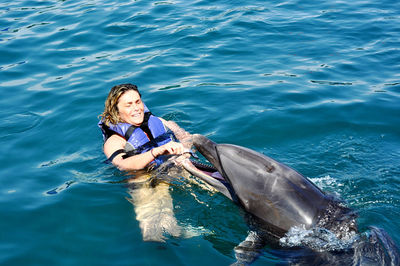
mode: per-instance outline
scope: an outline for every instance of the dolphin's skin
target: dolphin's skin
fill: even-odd
[[[309,180],[294,170],[262,154],[246,148],[229,144],[217,144],[204,136],[197,134],[193,134],[193,143],[196,148],[221,174],[224,180],[216,179],[205,173],[194,172],[192,167],[185,168],[220,191],[226,196],[240,205],[249,213],[262,220],[270,233],[278,237],[283,236],[292,226],[303,226],[308,229],[320,222],[335,202]]]

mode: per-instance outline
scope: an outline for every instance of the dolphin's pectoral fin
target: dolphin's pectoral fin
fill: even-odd
[[[265,240],[261,237],[259,235],[256,231],[250,231],[248,235],[245,240],[240,243],[239,245],[234,248],[236,260],[238,260],[236,262],[231,265],[248,265],[250,264],[259,257],[265,244]]]

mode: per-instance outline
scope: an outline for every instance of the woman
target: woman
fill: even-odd
[[[110,162],[122,170],[137,170],[148,167],[155,167],[166,161],[168,155],[175,155],[182,154],[185,148],[191,147],[191,135],[182,129],[175,123],[152,115],[142,101],[141,96],[136,86],[131,84],[121,84],[112,88],[105,102],[105,108],[99,123],[104,139],[104,152]],[[173,211],[173,202],[169,190],[169,184],[161,180],[155,179],[149,174],[140,173],[127,182],[133,184],[128,191],[131,197],[129,201],[133,204],[144,241],[165,241],[165,233],[176,237],[181,235],[184,231],[178,224]],[[181,142],[176,142],[175,137]]]
[[[159,166],[165,159],[165,155],[178,155],[183,153],[185,149],[183,144],[175,141],[175,137],[185,144],[186,148],[190,148],[190,135],[178,126],[176,123],[153,116],[142,101],[141,96],[136,85],[130,84],[122,84],[113,87],[110,92],[106,100],[104,112],[100,115],[101,119],[99,125],[102,130],[104,139],[104,152],[108,159],[121,170],[137,170],[142,169],[148,166]]]

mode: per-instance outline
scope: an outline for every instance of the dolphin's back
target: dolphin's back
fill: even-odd
[[[304,225],[307,229],[317,222],[318,217],[329,204],[329,200],[322,191],[306,178],[294,170],[262,154],[246,148],[229,144],[220,144],[216,146],[223,171],[243,207],[249,212],[266,222],[273,227],[278,234],[282,234],[294,226],[299,226]]]

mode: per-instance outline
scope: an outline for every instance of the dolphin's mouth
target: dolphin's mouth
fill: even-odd
[[[217,144],[204,136],[199,134],[194,134],[193,137],[193,144],[197,150],[201,153],[208,162],[212,164],[215,169],[222,174],[223,170],[221,166],[217,149]]]
[[[188,162],[182,165],[186,168],[187,172],[188,171],[194,175],[201,178],[207,175],[207,178],[211,178],[216,179],[222,181],[226,181],[222,175],[221,168],[219,162],[218,155],[216,149],[216,144],[207,138],[203,136],[198,134],[193,134],[193,144],[199,152],[207,161],[207,163],[204,163],[199,160],[194,160],[193,158]],[[192,153],[190,154],[197,159],[199,158]]]
[[[217,144],[213,142],[207,138],[203,136],[198,134],[193,134],[193,143],[199,153],[203,155],[204,157],[211,165],[203,163],[199,161],[193,160],[186,160],[181,164],[188,172],[204,181],[219,191],[233,201],[235,197],[229,182],[224,178],[222,168],[220,164],[218,154],[216,148]]]
[[[196,161],[187,159],[180,163],[188,172],[200,179],[233,201],[235,201],[235,197],[232,193],[232,190],[229,184],[217,170],[212,166]]]
[[[217,179],[215,180],[225,181],[225,180],[215,167],[211,165],[195,160],[191,160],[185,164],[184,165],[185,169],[192,173],[193,175],[198,176],[208,176],[206,177]]]

